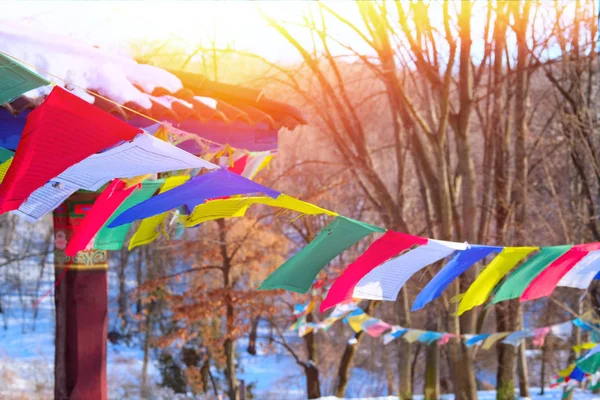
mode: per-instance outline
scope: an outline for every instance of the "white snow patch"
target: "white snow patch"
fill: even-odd
[[[148,94],[158,87],[163,87],[174,93],[183,87],[181,81],[174,75],[157,67],[141,64],[126,56],[88,45],[75,39],[39,31],[27,25],[19,25],[3,20],[0,26],[0,51],[33,66],[28,67],[49,80],[72,91],[81,98],[93,103],[93,97],[84,90],[92,90],[121,104],[132,102],[146,109],[152,106]],[[26,96],[34,98],[49,92],[50,86],[30,91]]]

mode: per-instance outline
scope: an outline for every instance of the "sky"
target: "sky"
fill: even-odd
[[[266,22],[260,15],[260,9],[279,20],[302,22],[302,15],[309,5],[306,1],[229,1],[225,2],[209,1],[190,2],[186,1],[96,1],[92,2],[54,1],[0,1],[2,8],[2,19],[34,26],[40,30],[77,37],[99,46],[127,48],[129,42],[139,42],[181,38],[190,43],[206,42],[215,38],[218,47],[232,45],[238,49],[259,52],[270,59],[283,59],[295,56],[295,52]],[[349,2],[337,2],[336,8],[350,7],[354,9],[355,5]]]

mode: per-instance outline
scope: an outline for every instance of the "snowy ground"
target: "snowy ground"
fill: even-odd
[[[27,271],[33,271],[34,275],[39,273],[39,267],[23,265],[15,275],[7,275],[7,270],[1,271],[2,308],[4,312],[0,314],[0,400],[46,399],[52,397],[53,382],[54,334],[54,308],[52,295],[44,299],[38,307],[36,317],[30,305],[37,299],[34,283],[38,276],[29,276]],[[245,351],[247,343],[241,339],[238,344],[239,364],[238,377],[248,385],[252,385],[256,400],[304,400],[304,377],[301,370],[286,352],[266,354],[260,350],[258,356],[251,356]],[[139,399],[139,384],[141,376],[143,354],[139,346],[108,345],[108,373],[109,399]],[[347,392],[348,399],[396,400],[396,397],[360,397],[385,392],[381,384],[381,377],[370,375],[362,370],[354,369]],[[153,400],[178,398],[158,387],[160,376],[156,364],[152,361],[149,366],[149,382],[153,386]],[[109,324],[115,323],[116,276],[109,276]],[[538,396],[539,389],[532,389],[532,400],[561,399],[561,390],[549,390],[545,396]],[[42,294],[52,286],[51,268],[47,268],[43,281],[37,292]],[[578,391],[573,398],[578,400],[600,399],[588,392]],[[479,400],[495,399],[495,392],[480,392]],[[323,392],[330,393],[330,388],[322,387]],[[266,331],[258,334],[263,337],[269,336]],[[335,397],[324,397],[323,400],[333,400]],[[11,286],[11,282],[18,282],[18,286]],[[192,399],[180,395],[179,399]],[[288,341],[298,340],[289,336]],[[454,396],[444,396],[445,400]]]
[[[531,388],[532,395],[531,400],[555,400],[561,399],[562,394],[562,390],[554,389],[547,389],[545,395],[539,395],[539,388]],[[585,400],[600,399],[600,396],[594,395],[588,392],[576,391],[574,394],[573,399],[578,400]],[[483,391],[478,393],[478,400],[495,400],[496,392],[494,391]],[[398,400],[398,397],[392,396],[388,396],[386,397],[372,397],[356,398],[352,399],[348,398],[345,400]],[[440,399],[449,400],[455,399],[453,395],[443,395]],[[338,397],[323,397],[319,400],[340,400]],[[415,396],[415,400],[419,400],[423,398],[422,396]]]

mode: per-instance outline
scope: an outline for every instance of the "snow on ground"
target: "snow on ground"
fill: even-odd
[[[559,400],[562,396],[562,389],[546,389],[545,394],[540,396],[540,388],[531,388],[531,400]],[[573,396],[573,400],[595,400],[600,399],[600,396],[584,391],[576,390]],[[496,391],[480,391],[478,394],[478,400],[495,400],[496,396]],[[394,396],[386,396],[382,397],[347,398],[344,400],[398,400],[398,397]],[[443,395],[439,398],[443,400],[454,400],[454,395]],[[337,397],[331,396],[321,398],[318,400],[342,400]],[[423,399],[423,396],[416,395],[413,399],[418,400]]]

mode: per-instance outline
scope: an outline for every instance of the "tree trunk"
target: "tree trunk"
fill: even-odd
[[[306,387],[307,395],[308,399],[316,399],[321,397],[320,385],[320,381],[318,368],[313,364],[309,360],[306,364],[304,368],[306,377]]]
[[[404,340],[396,340],[399,355],[398,364],[399,377],[398,386],[398,396],[400,400],[407,400],[412,399],[413,395],[412,384],[412,368],[411,359],[412,345]],[[408,308],[408,298],[406,289],[402,289],[395,304],[397,319],[400,326],[407,327],[411,326],[410,310]]]
[[[233,300],[230,291],[233,290],[230,274],[231,266],[231,260],[228,253],[227,244],[225,221],[220,218],[217,223],[219,229],[220,249],[222,258],[223,286],[228,291],[225,296],[225,309],[226,307],[225,324],[227,337],[224,343],[224,350],[226,358],[225,373],[225,377],[228,387],[228,395],[230,400],[239,400],[239,390],[236,372],[235,341],[231,336],[234,329],[235,319]]]
[[[316,336],[314,331],[304,336],[305,344],[307,349],[308,359],[304,366],[306,379],[307,391],[308,398],[317,398],[321,397],[320,384],[320,379],[318,367],[318,357],[316,341]],[[314,322],[314,318],[312,312],[306,316],[306,321],[310,323]]]
[[[252,355],[257,355],[256,351],[257,329],[260,321],[260,317],[257,317],[252,320],[251,329],[249,337],[249,341],[247,349],[247,352]]]
[[[513,197],[515,206],[515,243],[525,243],[525,226],[527,215],[528,183],[527,178],[528,165],[527,152],[527,137],[528,133],[527,118],[528,94],[528,73],[527,69],[529,54],[527,39],[527,29],[531,4],[529,1],[511,3],[512,10],[515,21],[514,28],[516,36],[518,49],[516,71],[515,100],[514,104],[515,126],[515,188]],[[517,360],[519,373],[520,391],[521,396],[528,397],[528,384],[526,358],[522,349]],[[514,303],[514,311],[513,315],[519,327],[521,324],[520,320],[521,310],[520,304],[517,299]]]
[[[527,363],[525,351],[525,340],[522,340],[517,352],[518,357],[517,362],[517,370],[519,378],[519,391],[520,397],[527,398],[529,397],[529,380],[527,368]],[[518,307],[518,319],[519,323],[517,329],[523,329],[522,312],[520,307]]]
[[[435,343],[426,346],[426,361],[425,372],[424,389],[423,391],[425,400],[438,400],[440,393],[439,371],[440,361],[440,351],[439,346]],[[427,318],[427,322],[426,329],[434,331],[440,331],[439,314],[429,312]]]
[[[150,353],[151,332],[153,307],[152,304],[148,308],[148,313],[145,319],[145,324],[144,328],[145,334],[143,348],[143,360],[140,390],[142,398],[146,398],[150,395],[148,386],[147,382],[148,374],[148,365]]]
[[[438,400],[440,395],[439,374],[439,356],[440,354],[438,345],[435,342],[426,347],[426,365],[424,395],[424,400]]]
[[[224,349],[226,358],[225,375],[228,387],[228,396],[230,400],[239,400],[238,383],[236,374],[234,341],[228,338],[224,343]]]
[[[547,339],[542,347],[541,365],[540,378],[540,395],[544,395],[545,391],[545,382],[546,368],[547,348],[548,344]]]
[[[515,347],[508,344],[500,343],[496,344],[498,364],[497,372],[496,397],[497,400],[514,400],[515,396],[515,387],[514,383],[515,375],[516,356],[517,356]],[[514,330],[513,319],[511,315],[511,304],[515,301],[510,301],[497,304],[494,306],[496,310],[496,324],[498,332],[504,332]]]
[[[338,369],[337,378],[337,385],[334,394],[338,397],[344,397],[348,382],[350,369],[351,369],[354,357],[359,345],[361,339],[364,334],[364,330],[355,334],[354,337],[353,344],[348,343],[345,347]]]
[[[126,268],[128,263],[129,257],[129,253],[127,249],[123,248],[120,253],[120,262],[118,272],[119,287],[119,291],[117,300],[118,306],[118,314],[121,319],[123,328],[127,326],[128,312],[128,303],[126,283]]]

